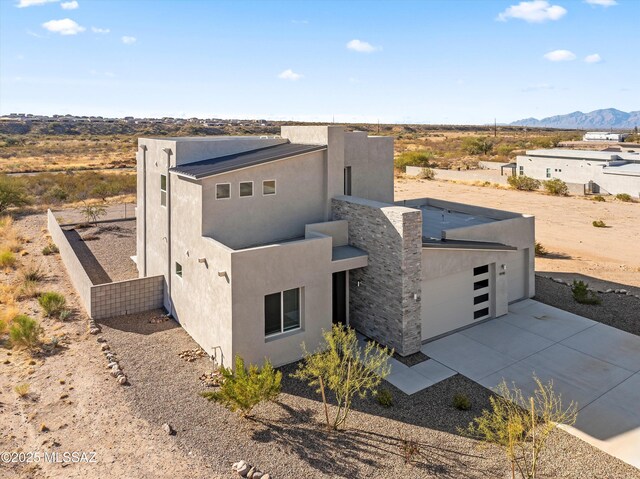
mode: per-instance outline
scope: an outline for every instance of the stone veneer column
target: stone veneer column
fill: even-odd
[[[404,356],[418,352],[421,346],[421,320],[420,309],[421,281],[422,216],[419,210],[347,196],[340,196],[332,200],[333,220],[348,220],[349,244],[369,253],[369,266],[349,271],[349,317],[350,325],[367,336],[394,349],[399,354]]]

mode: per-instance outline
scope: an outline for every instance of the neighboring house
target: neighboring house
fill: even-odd
[[[636,197],[640,196],[640,154],[632,151],[622,152],[552,149],[546,150],[530,150],[524,155],[517,156],[517,171],[519,175],[524,175],[541,180],[556,178],[560,179],[572,187],[572,191],[579,193],[602,193],[613,194],[626,193]]]
[[[628,136],[628,134],[619,133],[603,132],[586,132],[583,137],[583,141],[595,141],[600,142],[604,141],[609,142],[623,142]]]
[[[371,137],[362,132],[346,132],[339,126],[282,127],[281,137],[224,137],[139,139],[136,261],[140,276],[161,275],[165,276],[165,307],[182,326],[217,361],[229,365],[236,353],[257,364],[268,357],[276,366],[299,360],[303,341],[309,350],[315,349],[333,323],[345,323],[405,356],[419,351],[422,342],[507,312],[508,303],[533,296],[534,226],[533,217],[459,204],[425,199],[393,204],[393,138]]]

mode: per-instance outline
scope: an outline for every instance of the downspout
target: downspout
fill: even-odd
[[[142,193],[143,226],[142,233],[143,253],[142,278],[147,276],[147,211],[146,205],[147,199],[147,188],[146,186],[147,182],[146,159],[147,145],[141,145],[139,146],[142,151],[142,174],[143,178]]]
[[[166,187],[167,185],[167,250],[168,266],[167,285],[169,304],[169,315],[173,317],[173,303],[171,294],[172,288],[172,266],[171,243],[171,188],[170,175],[169,171],[172,152],[171,148],[165,148],[161,149],[167,154]]]

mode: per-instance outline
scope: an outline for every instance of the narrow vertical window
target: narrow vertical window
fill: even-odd
[[[183,275],[183,271],[182,266],[180,263],[176,262],[175,265],[175,273],[178,277],[182,277]]]
[[[352,185],[351,166],[348,166],[344,168],[344,195],[351,196],[352,194]]]
[[[551,168],[546,168],[546,178],[551,178]]]
[[[166,175],[160,175],[160,202],[162,206],[166,206],[167,202],[167,179]]]

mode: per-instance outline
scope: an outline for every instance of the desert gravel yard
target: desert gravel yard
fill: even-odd
[[[136,219],[118,220],[99,223],[95,226],[91,225],[71,226],[62,228],[69,241],[88,274],[94,284],[100,284],[137,278],[138,274],[136,266],[131,257],[136,255]]]
[[[384,385],[393,393],[394,405],[386,410],[371,398],[357,401],[348,422],[348,429],[339,433],[327,433],[323,428],[323,414],[318,395],[303,383],[289,377],[296,365],[283,366],[283,391],[277,402],[258,405],[253,419],[242,419],[216,404],[208,402],[197,394],[206,388],[200,384],[199,376],[210,370],[211,363],[203,357],[190,363],[179,357],[180,352],[197,348],[197,344],[173,321],[150,323],[160,313],[150,312],[102,321],[103,335],[116,353],[131,385],[125,387],[124,395],[134,416],[149,423],[151,429],[160,430],[164,423],[169,423],[176,432],[171,438],[188,457],[204,457],[211,469],[224,477],[232,477],[231,464],[242,459],[277,478],[364,477],[406,477],[485,478],[506,477],[510,468],[500,449],[487,447],[458,433],[458,427],[464,427],[488,405],[490,391],[460,375],[454,376],[409,397],[389,384]],[[543,462],[540,477],[555,478],[640,478],[639,471],[559,429],[554,434]],[[405,465],[400,446],[403,439],[417,441],[420,451],[415,464]],[[472,400],[471,411],[459,411],[450,404],[455,393],[464,393]]]

